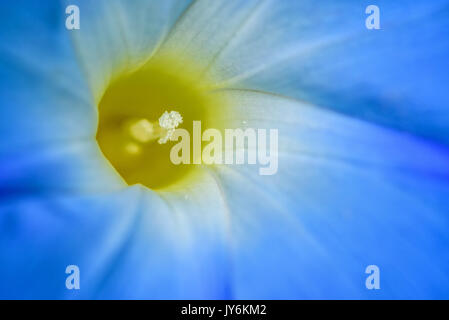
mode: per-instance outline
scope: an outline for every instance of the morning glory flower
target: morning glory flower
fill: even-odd
[[[306,299],[449,298],[449,258],[448,213],[449,186],[448,73],[449,36],[448,1],[318,1],[239,0],[31,1],[19,0],[0,4],[0,298],[99,299],[103,298],[188,299]],[[173,130],[178,126],[191,131],[193,120],[200,120],[205,128],[275,128],[279,131],[278,173],[262,176],[255,165],[173,165],[169,160]],[[380,7],[380,29],[367,30],[365,8],[372,3]],[[80,9],[80,29],[66,29],[66,6],[75,5]],[[66,287],[66,267],[76,265],[80,272],[80,289],[70,290]],[[366,287],[367,267],[373,265],[380,271],[380,288],[371,290]]]

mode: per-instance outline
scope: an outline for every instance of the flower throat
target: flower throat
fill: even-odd
[[[124,73],[117,77],[106,89],[98,105],[99,115],[98,128],[96,138],[102,152],[112,166],[128,185],[140,184],[156,190],[174,187],[180,183],[188,181],[197,167],[193,165],[185,166],[174,165],[170,160],[170,150],[172,146],[169,140],[171,132],[169,127],[165,128],[158,124],[163,115],[168,127],[173,122],[174,128],[179,127],[192,132],[192,122],[199,119],[205,128],[221,126],[217,122],[224,107],[224,102],[210,91],[211,86],[200,78],[200,72],[196,72],[195,68],[187,68],[184,60],[181,68],[175,59],[159,58],[151,59],[147,64],[135,71]]]

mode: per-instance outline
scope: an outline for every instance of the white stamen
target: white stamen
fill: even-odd
[[[130,133],[133,138],[142,143],[144,143],[158,139],[158,144],[165,144],[168,140],[173,141],[173,135],[175,131],[179,124],[183,122],[183,119],[179,112],[175,111],[165,111],[159,119],[158,122],[151,122],[145,118],[137,121],[128,127]]]
[[[161,128],[165,129],[165,135],[161,136],[161,137],[158,141],[159,144],[165,144],[168,140],[172,140],[174,131],[179,125],[179,124],[183,122],[183,119],[179,112],[175,111],[167,112],[166,110],[159,119],[159,124]]]

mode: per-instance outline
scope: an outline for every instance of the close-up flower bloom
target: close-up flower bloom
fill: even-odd
[[[371,2],[356,0],[18,0],[1,2],[0,6],[0,299],[449,299],[449,187],[449,0],[378,0]],[[193,121],[201,121],[202,129],[278,129],[277,172],[267,175],[260,174],[260,165],[195,162],[196,150],[190,150],[194,163],[178,165],[169,160],[178,127],[193,133]],[[70,291],[66,286],[67,266],[79,267],[80,287]],[[368,289],[366,267],[375,265],[380,273],[380,288]],[[368,5],[379,7],[380,29],[367,29]],[[79,7],[79,28],[67,28],[67,6]]]

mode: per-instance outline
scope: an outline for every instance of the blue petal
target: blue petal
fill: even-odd
[[[241,119],[228,119],[228,127],[240,126],[243,118],[248,127],[279,129],[279,171],[273,176],[259,176],[257,165],[236,166],[218,166],[216,170],[232,214],[231,225],[234,246],[233,267],[234,272],[233,291],[237,299],[278,299],[319,298],[323,299],[432,298],[447,298],[449,294],[449,238],[447,231],[449,224],[447,201],[449,194],[449,151],[445,148],[408,135],[399,133],[295,101],[267,94],[232,90],[224,92],[236,108],[245,112]],[[365,267],[375,264],[380,268],[381,290],[368,290],[365,286]]]
[[[0,44],[0,117],[0,193],[2,198],[31,192],[40,193],[59,190],[59,192],[115,189],[124,185],[108,166],[94,143],[94,139],[97,123],[95,106],[89,89],[77,62],[70,38],[70,33],[65,27],[65,9],[59,2],[20,1],[13,4],[3,3],[1,11]]]
[[[43,146],[29,146],[25,148],[17,148],[11,147],[7,155],[0,158],[0,198],[17,197],[29,194],[71,193],[102,192],[122,189],[126,184],[102,155],[95,141],[71,141],[67,144],[57,143],[52,144],[48,142]]]
[[[72,33],[74,41],[75,50],[79,55],[83,69],[94,94],[96,101],[100,99],[107,85],[119,73],[130,68],[135,68],[144,63],[154,54],[179,16],[189,7],[191,0],[183,1],[170,0],[156,1],[136,0],[132,1],[122,0],[100,0],[96,1],[82,0],[71,1],[66,0],[66,4],[77,4],[80,10],[81,20],[80,30]]]
[[[247,20],[240,27],[215,58],[214,66],[208,71],[222,80],[216,85],[261,90],[285,95],[353,116],[448,143],[447,107],[449,100],[447,93],[449,58],[449,20],[448,1],[382,1],[374,3],[380,8],[380,30],[368,30],[365,26],[365,8],[372,3],[356,1],[306,1],[267,1]]]
[[[56,1],[43,3],[39,1],[18,1],[14,3],[1,3],[0,23],[0,97],[0,135],[7,138],[0,141],[0,155],[19,146],[26,147],[31,144],[40,144],[44,141],[65,141],[69,139],[82,139],[94,136],[96,127],[96,115],[91,96],[76,59],[70,39],[69,31],[65,29],[65,19],[64,8]]]
[[[161,197],[145,188],[137,186],[115,193],[84,196],[69,195],[56,197],[35,196],[4,202],[0,207],[0,236],[3,247],[0,251],[2,283],[0,290],[0,298],[79,299],[115,298],[166,299],[186,298],[193,299],[209,298],[224,299],[230,297],[229,282],[229,253],[227,248],[226,213],[217,206],[218,190],[215,181],[209,178],[209,182],[203,180],[204,185],[183,195],[172,194]],[[66,277],[65,270],[68,265],[77,265],[80,270],[80,290],[68,290],[65,286]]]
[[[213,66],[217,57],[230,41],[245,22],[250,19],[261,4],[260,0],[228,0],[208,1],[200,0],[192,3],[188,10],[183,14],[174,26],[159,50],[157,54],[171,53],[176,52],[181,62],[185,56],[195,60],[197,67],[206,72],[208,68]],[[180,65],[182,69],[182,62]]]

